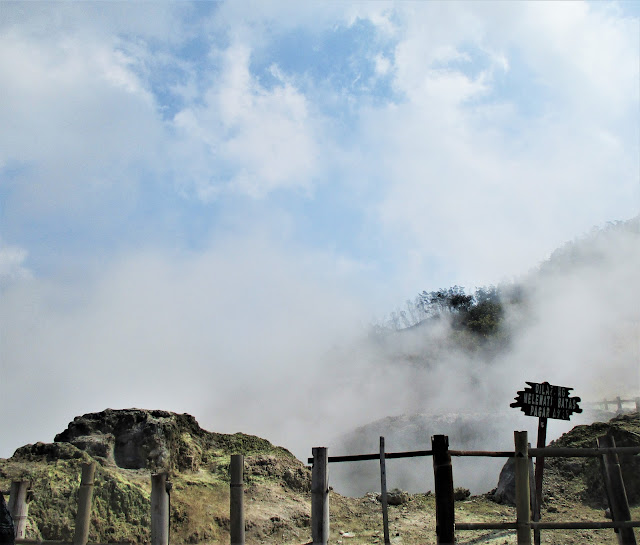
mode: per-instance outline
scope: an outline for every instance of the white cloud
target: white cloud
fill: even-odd
[[[23,388],[6,388],[7,417],[15,424],[15,434],[1,437],[0,456],[6,456],[23,443],[49,439],[77,414],[112,407],[143,406],[190,412],[211,430],[259,432],[280,443],[289,442],[287,416],[296,412],[298,400],[313,390],[312,376],[319,371],[331,346],[349,337],[369,316],[349,288],[357,280],[339,256],[287,249],[263,234],[255,233],[219,239],[200,253],[150,251],[118,256],[106,265],[71,281],[63,277],[44,279],[33,277],[16,278],[5,287],[0,315],[3,384],[24,385],[30,392],[30,412],[22,411]],[[239,400],[243,409],[229,412],[228,407]],[[9,256],[9,262],[20,264],[21,256]],[[290,394],[274,397],[276,388]],[[298,428],[298,444],[305,430]],[[40,415],[34,423],[33,410]]]
[[[27,252],[25,249],[15,246],[4,245],[0,239],[0,288],[5,284],[23,278],[30,277],[30,272],[24,265],[27,256]]]
[[[306,403],[307,387],[332,361],[347,386],[335,388],[334,399],[351,394],[354,383],[370,394],[349,406],[355,419],[391,382],[384,369],[366,376],[368,352],[354,364],[339,350],[327,356],[328,348],[380,299],[397,302],[421,290],[447,286],[495,283],[531,267],[557,245],[597,223],[638,213],[638,74],[637,19],[622,19],[615,11],[594,4],[522,3],[252,3],[229,2],[210,5],[32,4],[0,19],[1,135],[2,197],[8,197],[3,219],[18,218],[29,234],[14,225],[10,240],[21,246],[0,248],[0,274],[5,280],[1,313],[9,365],[3,363],[3,382],[29,385],[50,408],[49,420],[15,441],[44,440],[76,414],[107,406],[142,405],[189,411],[217,431],[256,430],[283,444],[287,428],[309,428],[302,409],[295,424],[283,421]],[[287,66],[285,58],[266,59],[270,74],[253,72],[252,55],[287,32],[328,38],[327,54],[348,56],[352,73],[340,74],[348,82],[365,74],[360,62],[393,87],[394,96],[367,96],[365,86],[330,88],[337,78]],[[203,250],[189,254],[179,236],[169,242],[142,235],[137,250],[124,257],[95,235],[102,221],[117,231],[123,217],[139,205],[139,215],[130,229],[143,233],[168,218]],[[282,217],[287,225],[263,237],[227,234],[245,222],[262,227],[257,208]],[[43,258],[20,235],[52,253],[62,249],[40,276],[31,277],[25,267],[25,246],[35,261]],[[73,270],[67,259],[76,259],[83,271],[96,261],[108,264],[77,282],[49,276],[51,269]],[[222,419],[230,394],[242,393],[255,399],[235,421]],[[88,254],[74,255],[76,240],[86,233],[93,246]],[[78,230],[58,230],[58,219],[79,215]],[[287,390],[278,400],[258,395],[269,385]],[[566,340],[566,353],[580,353],[578,334]],[[342,408],[325,401],[325,415],[340,419]],[[290,249],[298,231],[311,247]],[[334,246],[350,248],[338,257],[325,249]],[[575,331],[591,334],[596,327],[586,322]],[[215,206],[190,207],[194,196]],[[206,246],[203,233],[211,234],[219,242]],[[307,208],[279,209],[298,206],[301,192]],[[414,399],[423,384],[416,379]]]
[[[237,192],[255,197],[262,197],[277,189],[293,189],[310,190],[318,173],[320,148],[316,141],[319,124],[313,115],[306,97],[274,67],[271,72],[277,81],[271,89],[263,87],[249,71],[251,51],[244,45],[235,45],[220,53],[221,76],[207,92],[204,106],[190,106],[176,115],[175,124],[180,131],[182,152],[187,154],[194,149],[198,152],[194,157],[181,156],[180,160],[194,165],[189,173],[199,195],[204,198],[221,192]]]
[[[584,4],[527,4],[518,9],[488,4],[426,4],[399,5],[397,11],[403,24],[395,51],[393,70],[395,87],[406,99],[396,106],[363,111],[359,149],[364,149],[371,176],[386,188],[384,197],[375,208],[390,240],[415,258],[406,262],[407,285],[434,282],[473,284],[494,283],[526,271],[559,244],[595,224],[637,214],[638,194],[638,79],[637,21],[615,18],[615,14]],[[543,97],[512,94],[502,84],[507,77],[512,85],[543,91]],[[441,266],[441,276],[432,276],[435,263]],[[543,101],[531,112],[529,102]]]
[[[12,202],[32,214],[38,211],[80,211],[86,207],[98,204],[115,184],[126,190],[138,181],[131,173],[142,165],[149,166],[157,155],[161,136],[161,126],[156,117],[154,99],[130,68],[132,60],[114,48],[113,44],[88,41],[72,35],[53,41],[44,36],[33,37],[14,29],[0,35],[0,78],[3,82],[3,100],[0,106],[0,122],[5,129],[0,136],[0,147],[4,162],[11,162],[22,166],[19,184],[13,186],[18,197]]]

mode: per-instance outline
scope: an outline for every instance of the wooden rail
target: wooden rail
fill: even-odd
[[[636,545],[633,529],[640,527],[640,521],[630,520],[624,484],[621,479],[617,455],[640,455],[640,447],[617,447],[611,437],[598,438],[598,448],[576,448],[558,447],[528,448],[526,432],[514,432],[515,449],[511,451],[485,451],[449,450],[447,436],[432,436],[432,450],[426,450],[384,453],[385,459],[433,456],[436,497],[436,510],[437,544],[454,543],[456,530],[517,530],[517,545],[531,545],[531,531],[567,529],[615,529],[620,545]],[[614,521],[589,521],[545,522],[531,520],[530,495],[530,460],[538,457],[600,457],[604,460],[605,480]],[[517,520],[512,522],[456,523],[453,506],[453,480],[450,461],[452,457],[491,457],[514,458],[516,462],[516,504]],[[323,528],[314,535],[313,545],[327,545],[329,521],[328,502],[328,486],[321,486],[315,493],[323,496],[317,507],[312,510],[312,527]],[[313,467],[314,474],[322,475],[324,482],[328,463],[380,460],[381,453],[327,457],[327,448],[313,450],[322,452],[322,458],[314,457],[307,460]],[[319,516],[323,520],[313,520]]]
[[[640,454],[640,447],[591,448],[544,447],[546,448],[530,448],[528,451],[529,457],[534,458],[538,456],[551,457],[591,457],[609,454],[636,455]],[[509,458],[514,457],[514,451],[479,451],[457,450],[449,450],[449,455],[457,457],[496,457]],[[379,460],[380,454],[377,453],[373,454],[333,456],[328,457],[328,463],[352,462],[356,461]],[[412,451],[389,453],[385,453],[385,459],[392,459],[427,456],[433,456],[433,450],[420,450],[418,451]],[[307,462],[312,465],[315,458],[309,457]]]
[[[640,521],[622,521],[618,522],[608,521],[595,522],[589,521],[578,521],[576,522],[530,522],[529,524],[532,529],[606,529],[633,528],[640,527]],[[503,522],[499,523],[455,523],[456,530],[484,530],[517,529],[517,522]]]
[[[380,453],[376,453],[374,454],[350,455],[328,457],[328,463],[347,462],[373,460],[380,460]],[[385,453],[385,459],[393,459],[426,456],[431,456],[434,452],[431,450],[423,450],[419,451],[414,451],[390,453]],[[311,456],[308,460],[308,464],[313,464],[315,459]]]
[[[53,541],[45,539],[39,541],[34,539],[16,539],[15,543],[24,543],[24,545],[73,545],[73,542],[69,541]],[[118,540],[114,542],[104,543],[90,543],[87,545],[131,545],[132,542],[126,541],[119,542]]]
[[[73,545],[73,542],[58,541],[52,540],[40,540],[20,539],[16,539],[15,542],[17,544],[32,545]],[[132,545],[132,542],[110,542],[106,543],[91,543],[87,545]]]
[[[636,411],[640,411],[640,397],[636,397],[632,399],[623,399],[619,396],[612,400],[604,400],[600,402],[596,402],[597,405],[603,405],[605,410],[609,410],[609,405],[616,405],[616,411],[623,411],[622,403],[635,403],[635,407]]]

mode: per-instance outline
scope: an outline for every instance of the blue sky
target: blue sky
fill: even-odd
[[[171,397],[162,385],[157,395],[142,393],[144,380],[179,361],[194,375],[211,368],[236,384],[261,384],[256,368],[271,367],[270,379],[289,373],[294,362],[328,350],[348,331],[381,317],[419,292],[457,284],[469,287],[513,280],[542,262],[556,247],[598,225],[635,216],[640,208],[639,107],[640,21],[636,2],[465,2],[244,2],[206,3],[0,3],[0,266],[3,336],[2,374],[12,386],[27,381],[55,406],[46,422],[16,437],[0,454],[63,424],[75,414],[108,406],[151,405],[199,414],[216,412],[195,393]],[[70,401],[90,384],[134,369],[129,386]],[[275,426],[206,417],[210,425],[271,431]],[[229,368],[239,369],[244,379],[232,379]],[[185,392],[193,386],[187,380],[177,382]]]

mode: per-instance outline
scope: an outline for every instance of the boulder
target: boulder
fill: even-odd
[[[509,458],[501,470],[499,477],[498,485],[492,496],[493,500],[498,503],[515,506],[516,501],[515,484],[515,458]]]
[[[388,505],[401,505],[408,502],[410,499],[410,495],[406,492],[397,488],[395,488],[387,492],[387,501]],[[377,495],[378,501],[382,501],[381,495]]]
[[[171,413],[167,411],[134,409],[116,410],[108,409],[98,413],[91,413],[76,417],[62,433],[56,435],[54,439],[55,443],[68,443],[96,458],[102,459],[104,463],[115,465],[123,469],[180,470],[198,470],[202,456],[202,442],[211,443],[211,439],[191,415]]]
[[[462,487],[456,487],[454,490],[454,501],[463,501],[468,499],[471,495],[471,493],[469,489]]]

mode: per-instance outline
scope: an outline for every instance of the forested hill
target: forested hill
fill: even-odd
[[[445,322],[449,325],[447,342],[464,351],[489,350],[493,351],[507,348],[515,332],[526,326],[535,312],[534,305],[539,307],[540,298],[559,296],[549,286],[561,281],[590,283],[584,289],[598,291],[598,284],[609,285],[609,289],[618,289],[613,285],[626,279],[629,284],[618,288],[626,290],[631,299],[637,298],[640,287],[637,281],[633,282],[634,270],[638,271],[640,251],[640,216],[626,221],[611,222],[561,246],[546,260],[518,282],[481,287],[473,291],[466,291],[464,287],[456,285],[431,291],[424,290],[397,309],[374,328],[381,337],[394,332],[401,332],[432,328]],[[565,304],[576,304],[568,299]]]

